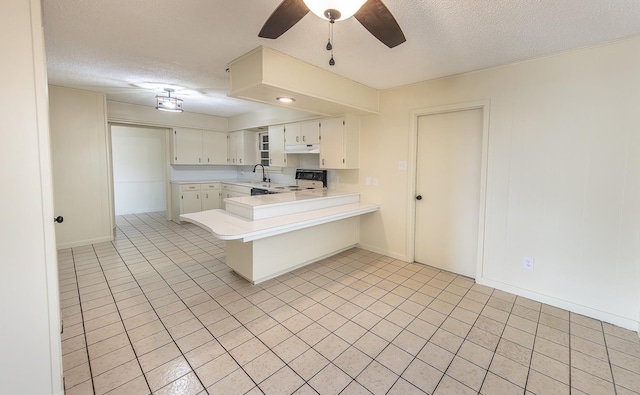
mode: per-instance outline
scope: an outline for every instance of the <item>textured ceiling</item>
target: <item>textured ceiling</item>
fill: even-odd
[[[174,85],[189,89],[177,95],[184,99],[185,111],[222,116],[230,116],[264,109],[268,106],[227,97],[230,76],[224,71],[229,62],[260,45],[267,46],[377,89],[385,89],[454,74],[500,65],[611,41],[640,34],[640,0],[385,0],[404,32],[408,41],[391,50],[374,38],[353,18],[335,24],[334,38],[335,67],[328,66],[329,55],[325,49],[328,33],[328,23],[310,13],[277,40],[261,39],[256,34],[281,0],[107,0],[44,0],[45,33],[49,81],[56,85],[106,92],[109,100],[150,106],[154,106],[156,92],[148,84]]]

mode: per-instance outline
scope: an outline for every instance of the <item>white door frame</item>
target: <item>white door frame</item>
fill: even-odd
[[[418,121],[421,116],[425,116],[476,109],[481,109],[483,114],[482,127],[482,157],[480,175],[480,192],[478,242],[476,273],[476,281],[482,278],[484,250],[484,236],[486,209],[486,192],[488,165],[489,116],[490,110],[490,101],[486,100],[466,102],[448,105],[415,109],[410,112],[411,131],[409,145],[409,160],[408,175],[409,193],[407,199],[407,222],[408,226],[407,251],[411,262],[415,261],[415,257],[416,195],[417,159]]]

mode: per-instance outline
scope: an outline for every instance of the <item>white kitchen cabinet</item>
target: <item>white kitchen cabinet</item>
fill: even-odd
[[[184,214],[220,208],[220,201],[221,187],[219,182],[214,182],[210,183],[191,183],[185,184],[171,183],[172,199],[171,207],[172,219],[175,223],[180,223],[179,215]]]
[[[313,144],[319,144],[320,140],[320,123],[319,119],[314,121],[300,122],[300,144],[304,144],[308,145]]]
[[[228,198],[250,196],[251,194],[251,187],[241,186],[240,185],[221,183],[221,189],[220,208],[225,209],[224,199]]]
[[[227,164],[227,134],[225,133],[204,131],[202,134],[202,144],[203,158],[202,160],[203,164],[219,165],[223,165]]]
[[[245,130],[243,130],[228,133],[227,146],[227,151],[228,159],[227,164],[236,165],[251,165],[259,163],[258,150],[258,133]]]
[[[320,167],[331,169],[355,169],[359,167],[359,145],[360,123],[359,117],[351,115],[338,118],[322,119],[320,129]]]
[[[202,211],[201,197],[201,193],[198,189],[198,191],[181,191],[181,205],[180,214],[184,214]]]
[[[207,184],[202,184],[201,188],[202,200],[202,211],[216,209],[220,208],[221,196],[221,190],[220,183],[211,183]]]
[[[285,131],[285,146],[307,145],[319,143],[320,123],[319,120],[287,124],[284,125]]]
[[[296,125],[299,132],[299,124],[290,124],[288,125],[279,125],[269,126],[268,130],[269,142],[269,166],[292,167],[296,167],[299,162],[297,155],[289,155],[285,153],[285,136],[287,132],[287,127],[291,127],[295,129]]]
[[[171,160],[171,164],[182,164],[186,165],[203,164],[227,164],[226,133],[185,128],[175,128],[171,144],[171,149],[172,153]]]

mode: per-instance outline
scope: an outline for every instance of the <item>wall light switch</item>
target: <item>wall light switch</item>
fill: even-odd
[[[370,186],[371,184],[371,177],[366,177],[365,180],[365,185]]]
[[[378,180],[377,178],[373,178],[373,186],[376,187],[378,186]]]
[[[534,263],[535,261],[533,257],[523,257],[522,265],[524,270],[533,272],[534,270]]]
[[[404,161],[398,161],[398,170],[402,171],[406,171],[407,169],[407,161],[402,160]]]

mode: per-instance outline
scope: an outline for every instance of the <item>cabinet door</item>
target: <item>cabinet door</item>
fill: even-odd
[[[274,126],[269,126],[268,132],[269,138],[269,166],[275,166],[286,167],[286,156],[284,152],[285,146],[285,125],[278,125]]]
[[[229,133],[227,137],[227,164],[236,164],[237,159],[236,144],[236,134],[235,132],[233,133]]]
[[[302,144],[301,131],[301,123],[292,123],[284,125],[284,136],[285,146],[298,145]]]
[[[190,213],[202,211],[201,195],[201,191],[184,191],[181,193],[182,205],[181,214],[185,214]]]
[[[237,134],[236,140],[237,164],[240,165],[251,165],[259,163],[258,156],[258,132],[245,131],[233,132]]]
[[[172,157],[173,159],[172,163],[177,164],[202,164],[202,130],[178,128],[174,129]]]
[[[220,190],[204,190],[201,192],[202,196],[202,211],[207,210],[218,209],[220,206]]]
[[[300,144],[304,144],[308,145],[313,144],[319,144],[320,128],[320,121],[310,121],[308,122],[304,122],[300,124],[300,136],[301,141]]]
[[[344,154],[344,118],[322,119],[320,130],[320,168],[326,168],[337,169],[344,168],[345,161]]]
[[[202,132],[203,155],[202,162],[204,164],[227,165],[227,134],[218,132]]]

